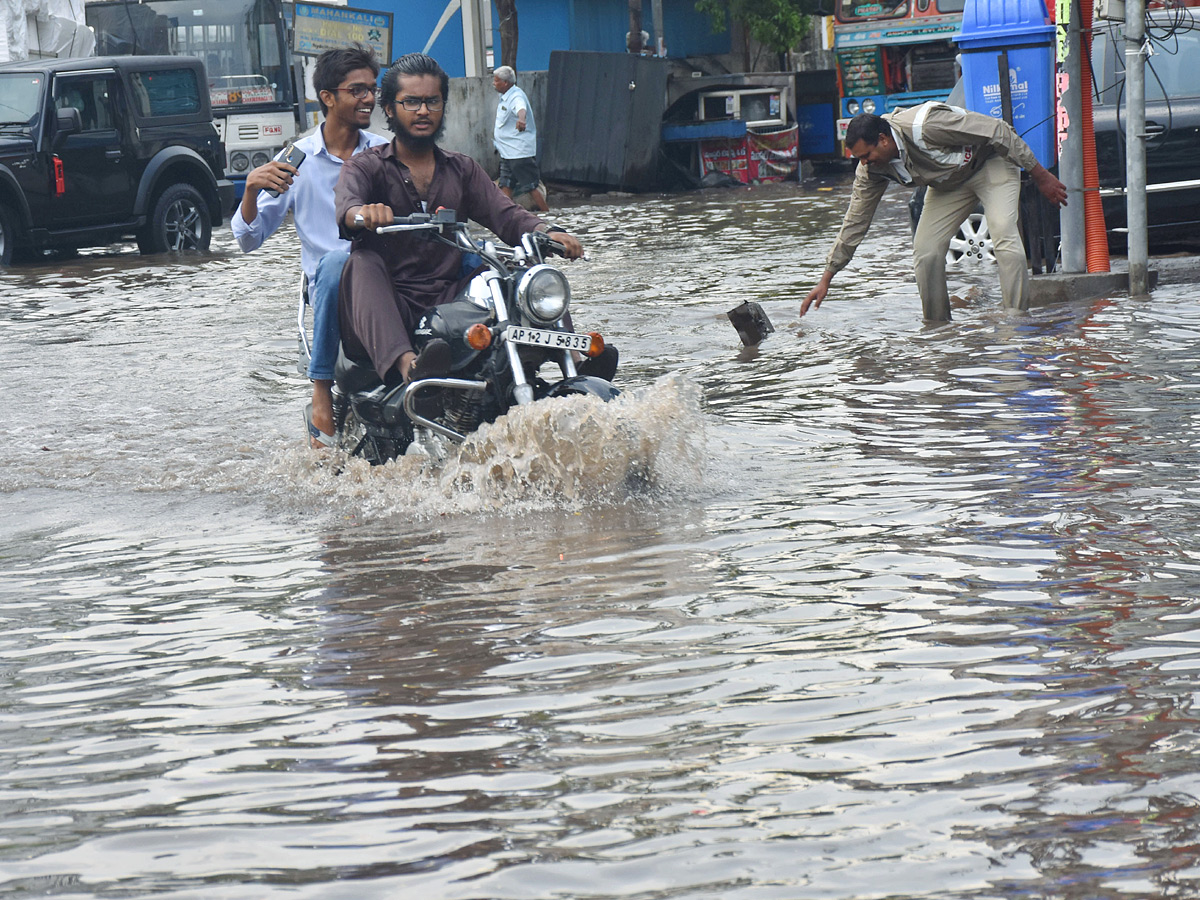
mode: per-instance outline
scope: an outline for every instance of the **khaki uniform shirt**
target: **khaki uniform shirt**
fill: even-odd
[[[897,111],[885,116],[901,150],[900,165],[869,166],[860,162],[856,168],[851,201],[835,243],[826,260],[826,270],[836,273],[847,265],[867,231],[882,196],[889,182],[936,188],[955,188],[970,179],[988,159],[997,155],[1026,170],[1034,169],[1039,163],[1028,145],[1004,120],[935,102],[929,102],[916,107]]]

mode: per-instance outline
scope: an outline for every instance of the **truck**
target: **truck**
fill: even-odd
[[[931,100],[945,101],[958,79],[957,51],[951,37],[961,28],[964,0],[836,0],[833,31],[839,83],[840,114],[837,124],[837,137],[841,140],[850,119],[861,113],[883,114]]]

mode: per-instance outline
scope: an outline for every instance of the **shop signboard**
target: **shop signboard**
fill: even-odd
[[[371,47],[379,59],[390,60],[393,17],[391,13],[312,3],[294,3],[293,26],[293,52],[307,56],[318,56],[326,50],[346,47],[355,42]]]

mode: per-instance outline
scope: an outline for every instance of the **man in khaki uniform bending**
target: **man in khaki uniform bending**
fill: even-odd
[[[852,198],[820,282],[803,300],[800,315],[822,304],[834,275],[847,265],[867,231],[888,182],[928,188],[913,241],[914,266],[925,320],[948,321],[951,317],[944,263],[951,239],[979,202],[983,205],[999,270],[1004,308],[1026,311],[1030,302],[1025,250],[1017,227],[1021,167],[1028,171],[1042,194],[1055,205],[1066,205],[1066,186],[1039,164],[1032,150],[1004,120],[934,102],[882,116],[861,114],[848,125],[845,142],[858,163],[855,173]]]

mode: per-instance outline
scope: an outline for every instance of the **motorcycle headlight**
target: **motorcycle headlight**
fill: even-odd
[[[570,295],[570,287],[565,275],[554,267],[542,264],[533,267],[526,272],[519,281],[517,289],[518,300],[523,310],[533,319],[543,324],[553,324],[563,317],[568,310]]]

